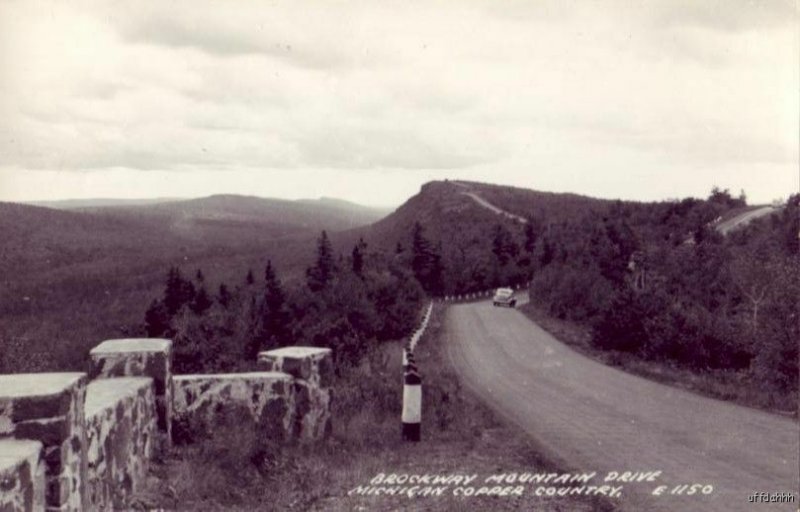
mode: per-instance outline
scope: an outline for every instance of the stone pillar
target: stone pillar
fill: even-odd
[[[330,409],[332,398],[331,386],[333,375],[333,363],[330,349],[317,347],[303,347],[293,346],[258,353],[258,364],[264,371],[283,372],[294,377],[295,399],[295,436],[302,441],[311,441],[318,440],[328,435],[331,429],[331,420]]]
[[[129,496],[142,487],[145,481],[150,461],[153,457],[157,418],[154,392],[153,379],[144,377],[130,377],[126,378],[102,379],[93,381],[88,385],[85,406],[88,474],[85,509],[95,511],[127,510]]]
[[[0,511],[18,511],[33,512],[45,509],[45,486],[44,463],[42,459],[42,444],[36,441],[9,439],[2,439],[0,443]]]
[[[171,371],[172,341],[165,339],[128,339],[108,340],[103,342],[91,350],[92,368],[90,375],[93,378],[133,377],[150,377],[154,380],[159,431],[163,433],[167,444],[171,443],[172,387]]]
[[[83,511],[87,470],[84,407],[87,379],[85,373],[35,373],[24,374],[0,375],[0,438],[13,438],[39,441],[43,446],[46,486],[45,499],[48,511]]]
[[[276,372],[251,372],[249,373],[184,375],[178,375],[173,378],[174,389],[173,432],[175,443],[191,442],[197,437],[211,436],[222,426],[230,426],[230,421],[235,421],[237,430],[249,428],[259,431],[271,439],[281,441],[293,438],[295,417],[294,386],[295,379],[288,374]]]

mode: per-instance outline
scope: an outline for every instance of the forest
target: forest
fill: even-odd
[[[241,282],[232,286],[222,283],[214,290],[208,290],[202,269],[187,277],[177,266],[168,271],[162,297],[153,301],[145,314],[145,328],[148,337],[164,337],[174,340],[174,370],[179,373],[243,371],[254,368],[258,351],[292,345],[326,346],[332,348],[338,370],[357,365],[370,346],[381,341],[396,340],[408,334],[418,323],[425,294],[400,255],[388,256],[371,250],[363,239],[357,243],[348,257],[335,255],[327,233],[323,231],[318,239],[315,262],[306,270],[303,283],[286,287],[270,260],[259,275],[248,269]]]
[[[462,207],[441,184],[426,193],[444,195],[415,205],[415,214],[381,232],[366,232],[350,250],[337,249],[324,231],[318,238],[314,264],[290,287],[282,285],[278,270],[268,263],[259,276],[249,272],[239,284],[207,290],[201,270],[189,278],[176,268],[170,269],[162,297],[151,304],[146,317],[147,334],[175,339],[178,372],[234,370],[253,363],[257,351],[285,345],[302,344],[332,346],[339,364],[354,365],[371,344],[402,337],[413,328],[425,298],[531,281],[531,301],[551,316],[591,328],[593,346],[601,351],[620,352],[697,372],[726,371],[742,375],[751,384],[774,393],[775,400],[797,395],[798,379],[800,268],[797,261],[800,211],[800,195],[793,195],[783,208],[723,237],[714,227],[722,219],[748,208],[744,194],[734,198],[727,190],[714,189],[707,199],[688,199],[650,203],[594,200],[577,196],[541,195],[531,198],[509,193],[507,187],[481,187],[480,193],[498,204],[510,204],[529,219],[525,225]],[[451,216],[429,209],[452,208]],[[374,247],[364,240],[372,233]],[[402,218],[404,206],[394,215]]]

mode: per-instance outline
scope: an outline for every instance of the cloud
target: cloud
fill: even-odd
[[[145,8],[136,15],[121,21],[117,30],[128,43],[162,46],[175,49],[187,49],[222,58],[245,56],[259,56],[278,60],[290,66],[320,71],[343,69],[378,64],[378,57],[370,53],[370,48],[353,45],[358,29],[344,17],[337,17],[333,9],[330,16],[325,15],[328,10],[321,5],[305,11],[279,3],[266,8],[240,3],[215,3],[199,2],[195,8],[162,8],[161,3],[155,8]]]
[[[668,2],[653,1],[642,4],[652,11],[652,21],[655,25],[673,27],[698,27],[727,32],[751,31],[786,26],[796,26],[798,13],[797,4],[791,0],[773,0],[769,1],[757,0],[708,0],[700,2],[692,0],[672,0]]]
[[[792,172],[798,158],[798,98],[796,9],[786,2],[699,3],[686,1],[604,2],[448,2],[436,3],[318,2],[230,3],[185,1],[119,4],[88,0],[72,3],[0,2],[0,53],[0,168],[100,174],[118,168],[153,173],[245,173],[265,169],[288,174],[341,173],[448,176],[455,172],[488,182],[499,175],[519,185],[537,186],[536,176],[553,189],[589,183],[577,177],[601,165],[607,181],[627,188],[626,173],[656,169],[686,177],[678,183],[733,167]]]

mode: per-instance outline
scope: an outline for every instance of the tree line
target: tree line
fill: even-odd
[[[426,293],[401,259],[371,250],[364,240],[360,240],[348,257],[335,254],[327,234],[324,230],[317,241],[315,262],[306,270],[303,284],[286,287],[269,260],[259,278],[250,269],[241,282],[233,286],[221,283],[214,294],[208,291],[203,273],[198,269],[192,278],[185,276],[179,268],[173,267],[168,271],[162,296],[151,303],[145,315],[144,323],[148,337],[169,337],[174,342],[174,364],[176,373],[192,373],[216,371],[241,371],[254,368],[258,352],[284,346],[299,345],[332,347],[337,367],[356,364],[371,343],[400,338],[410,333],[417,324]]]
[[[793,195],[781,211],[722,237],[714,227],[719,218],[746,209],[746,198],[715,188],[707,199],[686,199],[656,203],[612,202],[584,202],[582,215],[573,208],[567,216],[529,214],[526,225],[484,216],[456,224],[444,217],[432,217],[425,225],[416,221],[392,250],[377,250],[361,239],[345,254],[337,254],[324,231],[317,241],[315,259],[300,282],[286,288],[269,261],[258,279],[251,270],[235,287],[221,284],[212,295],[200,271],[188,279],[175,267],[167,275],[163,297],[152,302],[145,319],[147,335],[173,338],[177,371],[233,370],[251,364],[258,351],[286,345],[302,344],[333,347],[339,364],[354,364],[371,343],[400,338],[414,328],[424,297],[470,292],[531,281],[531,301],[551,315],[590,327],[593,343],[598,349],[622,352],[699,371],[724,370],[739,372],[752,382],[780,394],[797,393],[800,277],[798,237],[800,230],[800,195]]]
[[[581,222],[552,225],[537,243],[538,251],[531,289],[532,301],[557,317],[591,326],[593,344],[600,349],[628,352],[644,359],[661,361],[696,370],[730,370],[742,373],[753,383],[780,396],[798,392],[798,362],[800,275],[798,236],[800,232],[800,194],[791,197],[783,210],[724,236],[715,229],[715,220],[746,205],[744,195],[734,199],[728,192],[715,188],[707,200],[690,199],[654,204],[616,203],[600,217],[588,216]]]

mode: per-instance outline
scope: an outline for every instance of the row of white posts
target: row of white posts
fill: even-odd
[[[462,294],[444,296],[441,300],[445,302],[463,301],[480,299],[491,296],[495,293],[495,289],[491,289],[482,291]],[[509,287],[517,290],[528,289],[530,285],[530,281],[526,283],[514,285]]]
[[[420,325],[403,348],[402,360],[403,366],[403,403],[401,419],[402,425],[402,439],[406,441],[419,442],[421,438],[421,422],[422,380],[414,356],[414,350],[421,337],[424,333],[430,319],[433,303],[430,302]],[[442,300],[446,302],[478,299],[493,295],[494,289],[480,292],[445,296]],[[530,282],[523,284],[518,284],[512,287],[517,290],[529,287]]]
[[[430,303],[420,325],[403,348],[403,370],[404,374],[403,391],[403,403],[401,420],[402,424],[402,439],[406,441],[419,442],[421,438],[421,402],[422,398],[421,385],[421,380],[414,356],[414,349],[425,330],[430,319],[433,303]]]

